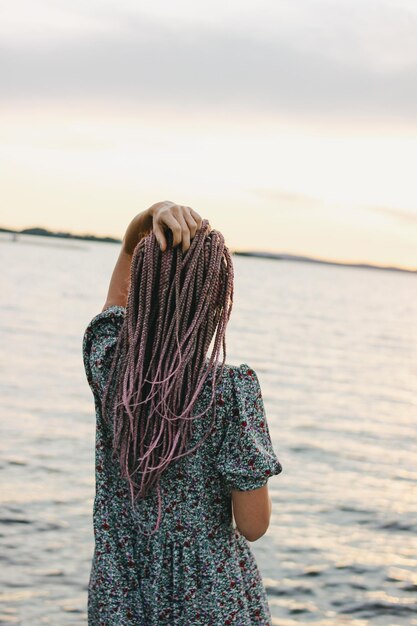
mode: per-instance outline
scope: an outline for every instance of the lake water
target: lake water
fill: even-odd
[[[241,257],[235,257],[235,301],[227,337],[227,361],[233,364],[248,363],[257,371],[263,394],[271,435],[283,472],[268,481],[274,507],[268,533],[251,545],[267,588],[274,624],[281,626],[312,624],[319,626],[417,625],[417,275],[403,273]],[[0,238],[2,277],[0,322],[2,343],[1,384],[1,461],[2,479],[0,525],[1,565],[0,624],[75,626],[86,625],[87,586],[93,549],[94,447],[95,430],[93,397],[84,375],[81,338],[89,321],[102,309],[119,245],[22,236],[15,243],[4,233]]]

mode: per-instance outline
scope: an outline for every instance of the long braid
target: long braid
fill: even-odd
[[[126,313],[118,339],[115,353],[103,398],[103,415],[108,421],[113,415],[113,457],[119,459],[122,477],[128,480],[133,507],[138,498],[144,498],[156,484],[158,495],[158,518],[154,533],[160,526],[161,498],[159,487],[161,474],[171,462],[191,453],[204,442],[210,432],[216,413],[215,395],[216,385],[222,375],[226,357],[225,333],[233,302],[234,276],[231,256],[220,231],[209,230],[209,222],[204,219],[186,253],[172,246],[172,234],[168,232],[168,247],[162,253],[153,232],[139,241],[134,251],[131,263],[131,280]],[[212,424],[193,448],[187,448],[194,420],[207,414],[212,407]],[[200,414],[194,414],[193,408],[204,384],[211,374],[211,401]],[[213,348],[209,359],[207,353],[214,336]],[[222,350],[223,357],[219,368],[219,355]],[[140,481],[136,482],[136,474],[140,475]]]

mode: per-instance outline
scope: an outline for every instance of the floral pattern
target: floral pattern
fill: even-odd
[[[216,387],[216,414],[209,436],[196,451],[171,463],[161,477],[162,516],[160,528],[151,536],[144,534],[154,529],[158,513],[156,490],[132,507],[126,479],[121,478],[117,461],[112,458],[110,426],[102,420],[101,399],[107,379],[118,336],[126,311],[124,307],[113,305],[96,315],[87,326],[83,339],[83,358],[87,379],[94,396],[96,419],[95,468],[96,488],[93,511],[95,545],[88,588],[88,626],[236,626],[271,625],[272,621],[265,588],[250,544],[233,523],[230,489],[251,490],[263,486],[270,477],[281,473],[282,467],[273,450],[257,374],[246,364],[225,366],[222,379]],[[195,420],[190,446],[200,440],[210,416]],[[195,405],[195,412],[200,412],[211,398],[210,376]]]

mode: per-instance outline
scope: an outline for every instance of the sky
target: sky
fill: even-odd
[[[362,262],[417,269],[417,42],[417,3],[413,0],[213,0],[209,3],[188,0],[140,2],[129,0],[15,0],[2,6],[0,24],[0,152],[1,226],[20,229],[33,226],[121,238],[133,216],[158,201],[168,200],[194,208],[224,235],[231,249],[282,252],[345,262]]]

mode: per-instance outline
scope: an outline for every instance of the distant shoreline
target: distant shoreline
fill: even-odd
[[[93,241],[97,241],[117,243],[121,243],[121,240],[113,237],[98,237],[94,235],[87,234],[83,235],[79,235],[67,232],[53,231],[38,227],[28,228],[20,230],[9,229],[0,227],[0,232],[19,234],[32,235],[70,239]]]
[[[384,266],[365,263],[351,263],[334,261],[284,253],[279,253],[256,251],[246,251],[232,250],[234,255],[269,259],[312,263],[337,266],[373,269],[379,270],[403,272],[416,274],[417,270],[410,269],[392,266]],[[90,234],[79,235],[68,232],[56,231],[52,231],[39,227],[35,227],[18,230],[0,227],[0,233],[9,233],[16,236],[21,235],[32,235],[58,238],[113,243],[122,243],[121,239],[108,236],[106,237],[100,237]]]

